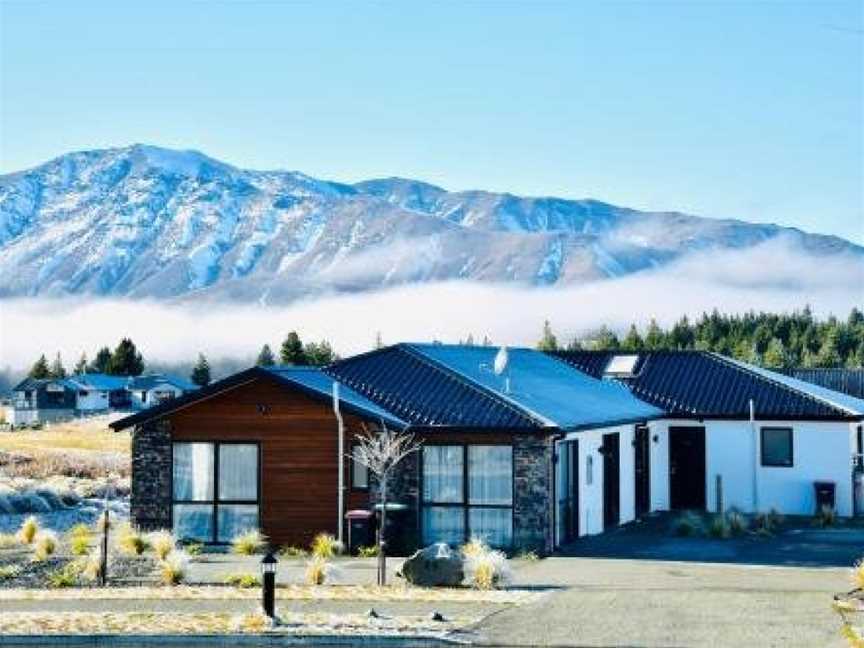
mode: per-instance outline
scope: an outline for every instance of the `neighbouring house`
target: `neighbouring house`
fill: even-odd
[[[175,377],[161,374],[153,374],[134,377],[112,375],[100,373],[73,374],[63,379],[26,379],[13,388],[11,401],[6,409],[5,418],[7,423],[16,426],[58,421],[74,417],[111,411],[140,410],[197,389],[196,385]]]
[[[381,425],[415,436],[422,448],[402,463],[391,487],[391,499],[403,509],[393,516],[395,544],[406,549],[438,540],[457,544],[476,534],[497,546],[548,551],[581,535],[599,533],[654,511],[677,509],[768,511],[810,515],[817,507],[816,481],[821,483],[819,497],[830,496],[840,516],[853,513],[853,463],[861,448],[864,401],[708,352],[649,352],[634,354],[584,351],[548,354],[533,350],[430,344],[399,344],[339,361],[323,369],[289,367],[253,368],[111,424],[115,430],[133,428],[132,519],[143,528],[170,527],[181,536],[224,544],[239,530],[259,526],[274,544],[306,543],[319,530],[340,534],[344,512],[355,508],[372,510],[377,497],[375,480],[350,459],[352,440],[370,426]]]

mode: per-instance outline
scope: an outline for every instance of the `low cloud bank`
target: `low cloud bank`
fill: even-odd
[[[487,335],[495,344],[530,345],[536,342],[544,319],[549,319],[562,342],[604,324],[621,330],[632,322],[645,325],[652,317],[667,325],[686,313],[690,318],[717,307],[721,312],[790,311],[809,304],[816,314],[845,316],[851,307],[864,301],[864,267],[859,256],[813,256],[788,246],[767,244],[746,251],[695,253],[660,270],[568,287],[533,288],[508,285],[456,282],[402,286],[371,293],[327,297],[281,306],[242,304],[171,305],[157,302],[79,298],[51,299],[13,299],[0,301],[0,367],[19,369],[30,365],[39,354],[61,351],[68,368],[84,350],[91,357],[99,345],[115,345],[121,336],[130,336],[149,359],[165,362],[189,361],[200,351],[211,357],[253,358],[265,341],[276,347],[287,331],[296,329],[305,340],[328,339],[344,356],[370,349],[379,330],[385,343],[400,341],[457,341],[471,333],[477,341]]]

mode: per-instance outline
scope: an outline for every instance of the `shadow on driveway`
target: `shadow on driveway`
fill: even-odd
[[[762,537],[752,533],[726,539],[714,539],[703,533],[690,537],[677,537],[672,529],[676,514],[658,513],[599,535],[583,537],[559,550],[557,554],[561,556],[705,562],[800,567],[850,567],[864,556],[864,530],[853,522],[842,523],[834,528],[817,528],[812,526],[809,518],[788,518],[773,537]]]

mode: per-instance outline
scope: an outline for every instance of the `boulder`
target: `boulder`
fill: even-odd
[[[436,543],[417,551],[404,562],[399,575],[411,584],[419,586],[432,587],[440,586],[453,587],[459,586],[464,579],[463,560],[461,553],[452,549],[445,543]]]

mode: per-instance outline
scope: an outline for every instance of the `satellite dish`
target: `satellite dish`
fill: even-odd
[[[509,354],[506,346],[502,346],[496,354],[493,367],[495,375],[501,375],[507,368],[509,361]]]

